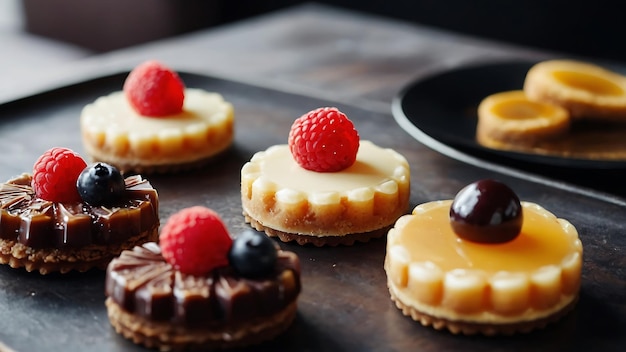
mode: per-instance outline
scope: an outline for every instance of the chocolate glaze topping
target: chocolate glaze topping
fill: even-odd
[[[125,179],[126,187],[125,195],[115,207],[92,206],[83,202],[67,203],[56,203],[37,198],[31,186],[32,176],[25,173],[0,185],[0,238],[17,241],[32,248],[49,248],[80,247],[91,244],[107,244],[122,243],[127,239],[152,229],[159,224],[158,209],[158,196],[156,191],[147,180],[142,179],[139,175],[131,176]]]
[[[284,308],[296,299],[301,290],[299,258],[293,253],[279,250],[275,270],[267,276],[253,279],[244,278],[236,274],[231,266],[219,268],[203,276],[186,275],[176,270],[162,258],[160,247],[154,241],[125,251],[110,263],[107,270],[105,292],[110,298],[127,311],[152,320],[170,322],[187,326],[209,326],[232,322],[238,322],[273,314]]]

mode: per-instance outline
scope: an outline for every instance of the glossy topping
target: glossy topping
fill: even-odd
[[[93,103],[84,107],[81,116],[81,128],[85,146],[91,154],[100,155],[101,151],[119,157],[137,158],[165,163],[169,162],[178,163],[212,155],[226,148],[232,140],[232,130],[234,119],[233,107],[218,94],[196,89],[186,88],[183,111],[164,118],[150,118],[135,112],[121,90],[99,98]]]
[[[294,121],[291,127],[288,139],[288,144],[293,157],[298,164],[305,169],[320,172],[334,172],[342,170],[352,165],[355,161],[359,146],[359,135],[353,124],[344,113],[333,107],[325,107],[310,111]]]
[[[108,207],[91,205],[81,202],[54,202],[37,197],[31,185],[32,177],[28,174],[23,174],[0,185],[0,238],[17,241],[32,248],[48,248],[79,247],[91,244],[107,244],[122,243],[127,239],[152,229],[159,224],[158,211],[158,195],[149,182],[138,175],[125,178],[125,191],[118,204]],[[74,180],[74,190],[76,185]]]
[[[456,196],[450,208],[450,223],[455,233],[464,240],[482,243],[501,243],[510,241],[517,237],[522,227],[523,217],[520,201],[517,195],[505,184],[495,180],[485,179],[470,184],[462,189]]]
[[[592,94],[612,96],[620,96],[626,94],[625,88],[612,80],[590,72],[575,71],[566,69],[564,70],[556,70],[552,71],[552,76],[560,83],[569,87],[590,92]]]
[[[557,110],[560,110],[558,106],[530,101],[520,94],[524,93],[521,91],[516,91],[516,95],[518,99],[503,100],[493,105],[492,112],[503,117],[503,119],[520,120],[533,119],[540,118],[546,115],[550,116],[556,113]]]
[[[243,322],[256,317],[268,316],[284,308],[296,299],[301,289],[299,260],[293,252],[278,251],[275,266],[269,274],[257,279],[246,278],[239,275],[229,266],[221,267],[203,275],[188,275],[175,270],[163,259],[159,247],[154,243],[149,243],[129,251],[125,251],[108,265],[106,281],[106,294],[127,311],[152,320],[167,321],[188,326],[208,326],[233,322]]]
[[[48,150],[41,155],[36,161],[33,167],[33,190],[37,197],[53,202],[76,202],[81,200],[76,187],[76,182],[80,173],[87,166],[84,160],[78,154],[67,148],[57,147]]]
[[[287,145],[276,145],[256,154],[242,168],[241,173],[242,201],[244,210],[253,218],[274,229],[291,233],[306,233],[316,235],[339,235],[347,233],[359,233],[378,229],[396,220],[398,216],[405,213],[408,202],[410,177],[409,165],[404,157],[391,149],[381,148],[368,141],[361,140],[356,161],[349,167],[339,172],[323,173],[306,170],[298,165],[294,160]],[[270,215],[264,215],[271,209]]]
[[[536,204],[521,202],[524,221],[519,235],[513,240],[503,243],[487,245],[463,239],[456,235],[450,225],[449,214],[452,200],[427,203],[417,206],[412,214],[400,218],[388,236],[387,255],[385,267],[393,289],[404,301],[428,314],[455,319],[498,323],[534,319],[549,315],[574,301],[579,289],[582,263],[582,245],[575,228],[566,220],[557,218],[551,213]]]
[[[109,206],[115,205],[123,196],[126,190],[126,185],[123,177],[117,168],[105,163],[96,163],[84,169],[79,175],[76,186],[83,201],[91,205],[98,206],[102,205]]]
[[[228,265],[228,252],[232,245],[232,240],[224,224],[218,214],[211,209],[200,206],[195,206],[183,209],[171,216],[161,230],[159,241],[164,257],[175,269],[187,274],[202,275],[216,268]]]
[[[158,61],[152,60],[143,63],[133,69],[126,79],[123,88],[124,93],[133,109],[138,113],[145,116],[159,117],[177,114],[181,112],[183,107],[185,86],[178,74]]]
[[[248,229],[238,235],[235,239],[228,255],[229,260],[235,271],[243,277],[260,277],[268,274],[272,272],[277,260],[277,246],[271,239],[264,234],[250,229]]]

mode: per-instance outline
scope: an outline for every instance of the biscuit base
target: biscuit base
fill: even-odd
[[[146,242],[158,240],[158,224],[152,229],[130,238],[121,244],[101,245],[93,244],[78,248],[61,249],[57,248],[32,248],[14,240],[0,239],[0,264],[7,264],[13,268],[24,268],[27,272],[37,271],[43,275],[55,272],[66,273],[73,271],[84,272],[93,268],[104,270],[110,261],[124,250],[129,249]]]
[[[447,330],[454,334],[473,335],[480,334],[488,336],[505,335],[512,335],[518,333],[528,333],[534,330],[544,328],[549,324],[558,321],[574,308],[578,300],[578,296],[574,299],[562,309],[548,316],[538,319],[513,323],[505,323],[501,324],[491,323],[486,323],[454,320],[433,316],[420,311],[411,306],[407,305],[398,298],[388,283],[391,299],[395,304],[397,308],[401,310],[402,314],[410,317],[424,326],[430,326],[437,330]]]
[[[132,173],[139,174],[169,174],[195,170],[199,169],[220,159],[229,150],[230,146],[206,157],[189,161],[177,163],[169,163],[159,164],[137,159],[124,158],[106,154],[99,151],[93,150],[88,151],[91,162],[104,162],[115,166],[124,174]]]
[[[165,321],[154,321],[135,315],[124,310],[109,297],[105,302],[110,322],[116,332],[137,344],[162,351],[193,350],[206,350],[241,347],[257,344],[272,339],[282,333],[292,324],[297,312],[297,301],[293,302],[283,309],[270,316],[248,320],[240,323],[217,326],[210,328],[191,328]]]
[[[274,229],[263,225],[244,211],[243,213],[246,223],[248,223],[257,230],[265,232],[269,237],[276,237],[283,242],[295,242],[301,245],[311,244],[317,247],[328,246],[335,247],[333,246],[345,245],[349,246],[359,242],[365,243],[370,241],[372,239],[380,238],[386,235],[389,229],[392,225],[387,226],[383,228],[367,232],[332,236],[328,235],[322,236],[317,236],[295,233],[290,233]]]

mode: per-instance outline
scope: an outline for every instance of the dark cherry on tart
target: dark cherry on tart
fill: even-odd
[[[281,250],[275,242],[262,233],[249,229],[232,239],[218,215],[209,208],[196,206],[184,209],[173,215],[162,228],[159,243],[148,243],[124,252],[110,263],[107,271],[105,292],[107,296],[106,303],[111,324],[118,333],[138,344],[162,350],[201,350],[247,346],[274,338],[288,328],[295,317],[297,300],[301,289],[299,259],[294,253]]]
[[[510,241],[519,235],[523,222],[522,206],[518,197],[511,188],[499,181],[491,179],[483,179],[470,184],[459,191],[450,207],[450,215],[451,225],[455,233],[465,240],[482,243],[501,243]]]
[[[16,268],[23,267],[28,271],[39,271],[42,275],[54,272],[85,271],[95,267],[105,269],[110,260],[120,254],[123,250],[148,241],[154,241],[158,235],[159,220],[157,192],[148,181],[137,175],[125,178],[112,166],[102,163],[87,165],[79,155],[66,148],[52,148],[41,156],[34,165],[33,174],[26,173],[0,184],[0,263]]]

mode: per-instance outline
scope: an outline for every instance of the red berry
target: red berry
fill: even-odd
[[[359,146],[359,136],[353,124],[344,113],[333,107],[325,107],[311,111],[295,120],[291,128],[288,141],[290,150],[297,163],[304,168],[312,171],[323,172],[332,172],[342,170],[352,165],[355,161]]]
[[[170,115],[180,113],[183,107],[185,86],[178,74],[159,62],[152,60],[143,63],[132,70],[126,79],[123,89],[130,104],[140,115],[157,117]]]
[[[77,189],[77,179],[81,172],[86,168],[87,164],[78,154],[67,148],[55,147],[47,151],[37,159],[33,168],[32,187],[37,197],[49,201],[62,203],[69,202],[80,202],[81,198]]]
[[[163,257],[176,269],[186,274],[203,275],[218,267],[229,265],[228,253],[232,244],[232,240],[222,220],[216,212],[208,208],[200,206],[194,206],[182,210],[172,215],[163,227],[159,239]]]

